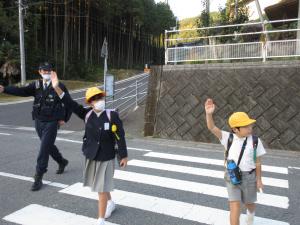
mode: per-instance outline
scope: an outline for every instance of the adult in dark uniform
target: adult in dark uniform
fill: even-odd
[[[58,128],[70,119],[72,111],[66,109],[51,84],[50,74],[53,69],[51,64],[47,62],[40,64],[39,71],[42,78],[31,83],[25,87],[18,87],[10,86],[4,87],[0,85],[0,92],[17,96],[25,97],[32,96],[34,97],[32,116],[35,121],[35,129],[41,141],[39,152],[37,159],[36,172],[34,178],[34,182],[31,188],[32,191],[36,191],[40,190],[43,184],[42,181],[43,176],[47,171],[49,155],[58,163],[58,167],[57,174],[62,174],[67,166],[68,162],[62,155],[54,144],[56,139]],[[61,82],[60,86],[65,92],[69,92]]]

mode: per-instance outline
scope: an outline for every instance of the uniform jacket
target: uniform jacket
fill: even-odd
[[[119,117],[117,112],[111,111],[111,118],[110,121],[105,111],[98,117],[96,113],[93,111],[88,118],[85,125],[85,134],[83,140],[82,150],[86,158],[98,161],[106,161],[114,159],[116,154],[115,147],[116,142],[118,146],[118,153],[121,159],[126,158],[127,156],[127,148],[125,138],[125,134],[122,122]],[[69,94],[65,94],[62,100],[66,107],[70,108],[78,117],[85,121],[86,115],[90,112],[91,108],[85,108],[81,105],[80,105],[71,98]],[[120,139],[118,141],[115,136],[111,129],[113,123],[117,126],[117,133]]]
[[[50,83],[48,87],[44,91],[43,84],[43,80],[39,80],[29,84],[28,86],[22,87],[8,86],[4,88],[4,93],[17,96],[25,97],[34,96],[33,110],[32,115],[33,113],[33,119],[36,119],[47,122],[48,121],[55,121],[62,120],[66,122],[70,119],[72,112],[71,110],[67,110],[62,103],[61,99],[58,96]],[[68,91],[64,85],[60,82],[60,87],[64,92],[68,93]]]

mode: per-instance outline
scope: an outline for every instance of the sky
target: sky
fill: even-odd
[[[186,18],[194,17],[200,15],[200,14],[202,10],[202,5],[200,0],[168,0],[171,8],[175,16],[179,18],[180,20]],[[226,0],[211,0],[210,10],[211,12],[216,11],[218,11],[219,6],[223,7],[225,6]],[[254,2],[249,5],[250,7],[250,19],[257,19],[258,15],[255,4]],[[279,0],[259,0],[262,10],[266,7],[273,3],[273,4],[279,2]],[[155,0],[156,2],[163,1],[165,0]]]
[[[194,17],[200,15],[200,14],[202,10],[202,5],[200,0],[168,0],[171,8],[176,17],[178,17],[180,20],[185,18]],[[211,0],[211,4],[210,9],[212,11],[218,11],[219,6],[225,6],[226,0]],[[154,0],[157,2],[164,1],[162,0]]]

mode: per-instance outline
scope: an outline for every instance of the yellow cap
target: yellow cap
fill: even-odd
[[[85,99],[86,103],[89,103],[89,100],[93,97],[100,94],[100,95],[105,96],[105,92],[100,89],[96,87],[90,87],[92,88],[88,88],[85,95]]]
[[[228,121],[231,128],[247,126],[256,122],[256,120],[249,118],[249,116],[244,112],[235,112],[229,117],[229,121]]]

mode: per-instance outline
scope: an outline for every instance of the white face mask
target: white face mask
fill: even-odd
[[[41,75],[44,80],[49,81],[51,79],[51,75],[49,74],[43,74]]]
[[[103,111],[105,108],[105,101],[103,100],[99,100],[101,101],[97,101],[94,105],[94,109],[98,110],[99,111]]]

